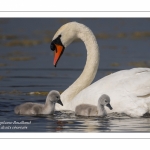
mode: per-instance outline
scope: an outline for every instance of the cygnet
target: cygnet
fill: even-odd
[[[107,115],[107,113],[104,107],[105,106],[106,106],[111,110],[113,109],[110,104],[110,97],[108,95],[104,94],[99,98],[97,107],[93,105],[87,104],[81,104],[77,106],[76,106],[75,110],[75,114],[77,115],[84,116],[99,116],[103,117]]]
[[[60,93],[57,91],[53,90],[49,92],[47,96],[45,104],[35,103],[30,102],[24,103],[20,105],[15,107],[14,112],[17,114],[30,115],[34,115],[45,114],[43,115],[53,114],[55,110],[55,104],[58,103],[63,106],[63,104],[60,98]]]

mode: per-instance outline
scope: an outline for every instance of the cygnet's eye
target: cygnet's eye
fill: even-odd
[[[56,96],[57,99],[59,99],[59,96]]]
[[[109,101],[105,100],[106,103]]]
[[[53,43],[51,43],[50,48],[53,52],[56,48],[55,44]]]

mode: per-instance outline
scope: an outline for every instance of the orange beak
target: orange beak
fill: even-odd
[[[64,49],[64,47],[60,45],[56,44],[55,43],[56,49],[54,52],[54,60],[53,65],[56,67],[58,61],[63,53]]]

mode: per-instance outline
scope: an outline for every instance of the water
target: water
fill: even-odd
[[[60,26],[65,23],[71,21],[77,21],[85,24],[91,28],[97,38],[101,53],[99,69],[96,76],[95,81],[111,73],[124,69],[129,69],[135,67],[150,67],[150,58],[149,60],[150,53],[149,49],[150,45],[150,19],[146,18],[141,19],[139,18],[134,19],[132,18],[88,18],[38,18],[34,19],[32,18],[1,18],[0,21],[0,132],[66,132],[64,133],[73,132],[97,132],[150,132],[150,119],[149,115],[138,118],[131,118],[123,114],[113,113],[104,118],[92,117],[76,117],[73,112],[69,110],[57,112],[53,115],[39,116],[21,116],[14,114],[14,107],[22,103],[30,101],[31,102],[35,102],[44,103],[46,97],[46,93],[54,89],[61,91],[63,91],[79,76],[85,64],[86,58],[86,51],[83,43],[79,41],[73,43],[66,49],[64,54],[58,64],[57,68],[53,68],[53,54],[49,47],[53,35]],[[37,94],[37,92],[44,92],[41,94]],[[36,92],[31,95],[30,92]]]

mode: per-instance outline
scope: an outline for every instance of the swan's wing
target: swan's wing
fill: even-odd
[[[120,79],[123,84],[122,87],[120,83],[119,87],[121,88],[123,88],[130,94],[132,94],[138,97],[142,97],[147,96],[150,94],[150,69],[148,68],[136,68],[129,70],[129,74],[127,74],[126,78],[122,79]]]
[[[83,90],[72,100],[71,105],[72,108],[79,104],[86,103],[90,104],[97,105],[98,98],[103,94],[108,94],[113,103],[118,106],[123,104],[123,101],[128,101],[126,104],[128,103],[130,106],[130,101],[132,98],[134,103],[134,100],[137,100],[136,97],[144,96],[150,94],[150,88],[149,90],[150,84],[150,69],[148,68],[134,68],[134,69],[119,71],[117,72],[107,76],[99,80]]]
[[[96,91],[99,89],[99,90],[106,91],[112,91],[116,89],[123,91],[125,91],[128,93],[133,94],[137,96],[143,96],[149,94],[150,94],[150,69],[148,68],[134,68],[134,69],[119,71],[110,75],[107,76],[103,78],[92,84],[90,88]]]

